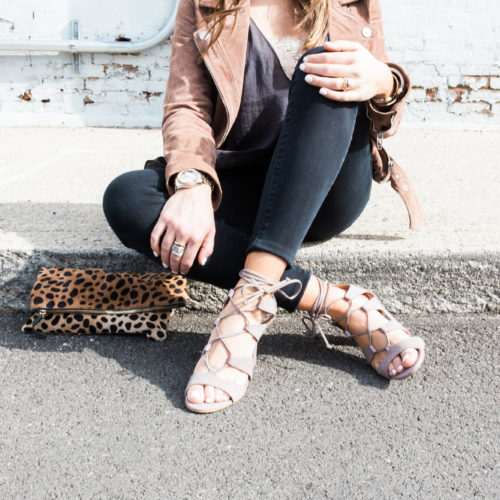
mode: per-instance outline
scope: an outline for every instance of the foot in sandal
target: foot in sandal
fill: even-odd
[[[342,328],[347,336],[353,338],[362,350],[367,360],[379,375],[392,379],[401,379],[411,375],[419,369],[424,359],[424,342],[420,337],[410,336],[409,332],[386,310],[375,295],[371,292],[355,285],[332,285],[323,280],[317,278],[319,285],[319,292],[313,307],[308,316],[303,317],[304,323],[312,333],[321,335],[327,347],[332,349],[319,323],[322,319]]]
[[[256,362],[257,342],[275,316],[277,307],[274,292],[286,294],[280,289],[294,282],[301,286],[300,281],[288,279],[274,284],[262,275],[251,270],[243,269],[240,273],[240,281],[229,292],[223,309],[214,322],[214,328],[186,389],[185,403],[187,408],[198,413],[209,413],[223,409],[237,402],[244,396]]]

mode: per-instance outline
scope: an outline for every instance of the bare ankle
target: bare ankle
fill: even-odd
[[[318,277],[312,275],[308,282],[305,290],[297,307],[298,310],[308,312],[312,311],[313,306],[316,300],[317,296],[319,292],[319,286]]]
[[[245,263],[245,268],[259,273],[272,281],[277,281],[282,276],[283,272],[286,268],[286,262],[278,256],[266,252],[258,251],[253,251],[247,255]]]

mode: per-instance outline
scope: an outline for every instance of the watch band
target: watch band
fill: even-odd
[[[207,175],[200,171],[196,169],[192,169],[199,173],[202,179],[202,182],[210,186],[212,192],[213,192],[215,187],[214,183],[211,178],[210,179]],[[172,180],[174,187],[174,192],[175,192],[179,189],[184,189],[196,186],[197,185],[201,184],[201,183],[197,183],[192,185],[192,186],[177,187],[176,184],[176,178],[178,174],[183,171],[179,171],[181,172],[176,173]]]
[[[209,185],[211,189],[212,193],[214,190],[214,183],[211,178],[204,174],[205,173],[200,172],[201,175],[205,183]]]

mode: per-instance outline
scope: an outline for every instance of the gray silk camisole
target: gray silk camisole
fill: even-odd
[[[279,58],[270,43],[251,18],[250,22],[241,105],[235,121],[226,139],[216,152],[216,169],[221,171],[235,168],[242,169],[242,174],[245,167],[268,165],[270,161],[279,136],[288,103],[288,96],[291,82],[282,67]]]

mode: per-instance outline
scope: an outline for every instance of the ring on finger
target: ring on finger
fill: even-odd
[[[342,89],[344,92],[347,91],[351,90],[352,87],[350,82],[348,78],[344,78],[343,80]]]
[[[181,256],[184,254],[186,245],[175,240],[171,248],[171,253],[177,256]]]

